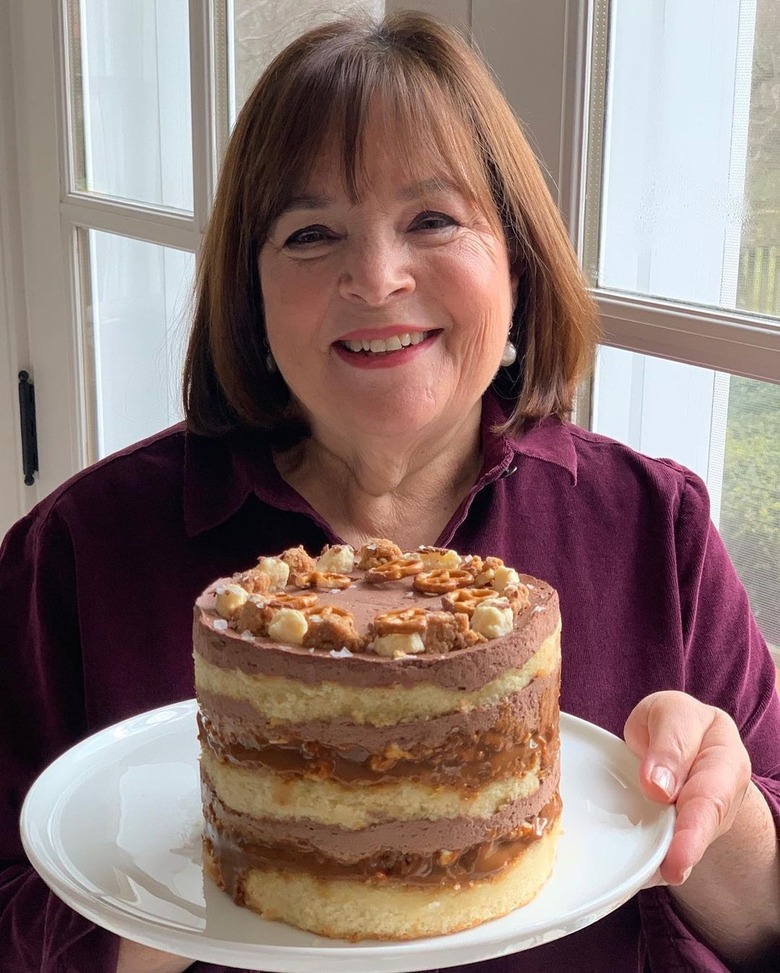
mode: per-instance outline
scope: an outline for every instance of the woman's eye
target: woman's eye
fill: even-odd
[[[296,231],[287,238],[284,245],[287,247],[303,247],[310,245],[321,243],[333,237],[333,234],[325,226],[316,225],[306,227]]]
[[[452,217],[444,213],[431,211],[426,211],[418,215],[413,222],[411,228],[432,231],[445,229],[449,229],[457,225],[456,220]]]

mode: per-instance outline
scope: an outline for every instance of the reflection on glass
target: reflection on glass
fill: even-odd
[[[384,15],[384,0],[353,0],[345,11],[331,0],[308,0],[304,5],[297,0],[231,0],[232,14],[228,26],[230,71],[232,78],[230,124],[234,122],[237,114],[263,71],[275,55],[297,36],[312,27],[329,22],[341,14],[364,12],[377,17]]]
[[[606,121],[604,134],[598,284],[603,287],[713,307],[736,308],[777,316],[780,309],[780,280],[776,280],[780,240],[780,120],[776,105],[780,79],[780,5],[774,0],[713,0],[707,3],[679,0],[672,4],[609,0],[609,37]]]
[[[616,349],[600,348],[594,391],[593,430],[621,441],[649,455],[669,457],[693,470],[706,481],[712,502],[712,516],[749,595],[753,611],[767,641],[780,648],[780,599],[777,592],[780,575],[780,386]]]
[[[68,18],[71,107],[71,144],[76,190],[187,212],[193,209],[188,0],[68,0]]]
[[[194,270],[194,254],[98,231],[87,231],[88,266],[84,340],[85,369],[90,387],[85,390],[94,427],[93,459],[100,458],[169,426],[181,418],[180,383],[188,326],[187,311]]]

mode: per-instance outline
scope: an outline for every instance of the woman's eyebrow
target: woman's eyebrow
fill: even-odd
[[[394,194],[395,199],[403,201],[412,201],[442,191],[449,191],[460,192],[458,186],[451,180],[440,177],[433,177],[403,186]],[[332,198],[322,194],[303,194],[292,197],[284,206],[279,215],[302,210],[324,210],[335,201]]]
[[[460,192],[459,188],[452,180],[442,177],[434,177],[416,182],[403,187],[395,194],[396,198],[400,200],[415,200],[442,191],[451,191]]]
[[[300,195],[291,198],[284,206],[280,212],[280,215],[293,211],[306,210],[323,210],[333,202],[329,197],[321,195]]]

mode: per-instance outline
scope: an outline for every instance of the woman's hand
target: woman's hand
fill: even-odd
[[[647,798],[662,803],[676,803],[677,817],[673,839],[660,869],[661,878],[670,885],[682,885],[713,842],[730,829],[742,804],[751,778],[750,760],[734,722],[723,710],[704,704],[681,691],[664,691],[647,696],[634,709],[626,722],[624,731],[626,744],[641,761],[639,775],[640,785]]]
[[[740,967],[758,963],[761,970],[767,957],[777,955],[780,948],[780,855],[776,829],[769,806],[751,777],[751,762],[734,722],[726,713],[675,690],[650,694],[637,705],[628,718],[624,731],[627,744],[640,759],[640,786],[648,798],[661,803],[676,803],[677,816],[673,838],[660,870],[660,881],[668,883],[677,909],[692,927],[698,930],[722,958]]]

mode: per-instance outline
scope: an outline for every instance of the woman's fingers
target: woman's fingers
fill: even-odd
[[[673,839],[660,870],[661,877],[670,884],[681,884],[715,839],[731,827],[750,779],[750,761],[735,724],[723,711],[706,705],[683,693],[670,691],[654,694],[641,701],[630,715],[625,728],[625,738],[628,746],[641,760],[639,775],[640,786],[648,798],[663,803],[676,803],[677,817]]]

